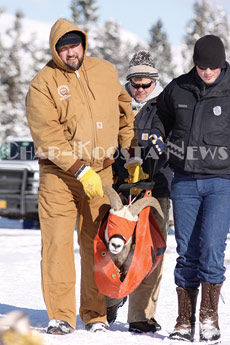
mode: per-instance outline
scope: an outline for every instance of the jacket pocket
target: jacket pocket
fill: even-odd
[[[229,147],[230,147],[230,136],[224,133],[220,132],[210,132],[205,134],[204,134],[203,138],[203,142],[208,145],[214,146]]]

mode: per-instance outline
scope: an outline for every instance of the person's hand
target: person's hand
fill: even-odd
[[[145,174],[141,166],[142,162],[143,162],[141,158],[135,158],[135,157],[128,160],[125,165],[126,169],[128,170],[129,176],[125,181],[129,183],[135,183],[148,178],[150,176],[147,174]],[[141,189],[135,188],[136,187],[130,189],[130,191],[132,195],[136,195],[140,193],[138,192],[141,192]]]
[[[129,175],[128,179],[127,177],[127,182],[130,183],[135,183],[148,178],[148,174],[145,174],[141,166],[141,163],[136,162],[136,163],[127,164],[127,168]]]
[[[140,163],[133,163],[129,165],[128,164],[127,170],[128,168],[129,177],[127,178],[127,182],[130,183],[135,183],[148,178],[149,176],[149,175],[144,173]],[[139,194],[142,190],[134,187],[135,188],[131,188],[131,195],[135,195]]]
[[[152,146],[155,151],[159,157],[164,151],[164,144],[163,139],[159,131],[155,130],[152,130],[154,131],[150,134],[149,138],[151,141]]]
[[[102,197],[104,196],[104,192],[103,192],[101,179],[99,175],[92,169],[89,167],[87,167],[85,168],[86,172],[82,171],[81,176],[79,179],[79,180],[82,184],[85,192],[89,199],[93,199],[95,197]]]

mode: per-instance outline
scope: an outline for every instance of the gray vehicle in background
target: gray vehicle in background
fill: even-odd
[[[6,217],[12,219],[19,219],[24,220],[25,228],[29,228],[34,226],[34,223],[38,223],[38,199],[39,169],[38,160],[35,155],[33,141],[31,137],[9,137],[4,142],[0,143],[0,217]]]

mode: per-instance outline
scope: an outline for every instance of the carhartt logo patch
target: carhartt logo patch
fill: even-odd
[[[102,129],[103,127],[102,122],[97,122],[97,127],[98,129]]]
[[[142,140],[148,140],[148,136],[149,138],[148,134],[149,133],[142,133]]]
[[[67,98],[71,96],[69,87],[66,85],[60,85],[57,90],[59,95],[62,97],[60,99],[62,100]]]
[[[217,106],[213,107],[213,112],[215,116],[219,116],[223,113],[222,112],[221,106]]]
[[[178,108],[187,108],[189,106],[186,104],[178,104]]]

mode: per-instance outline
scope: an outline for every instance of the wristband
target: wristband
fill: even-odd
[[[82,164],[81,166],[74,174],[77,180],[81,180],[80,179],[90,168],[91,167],[84,165],[86,164]]]

